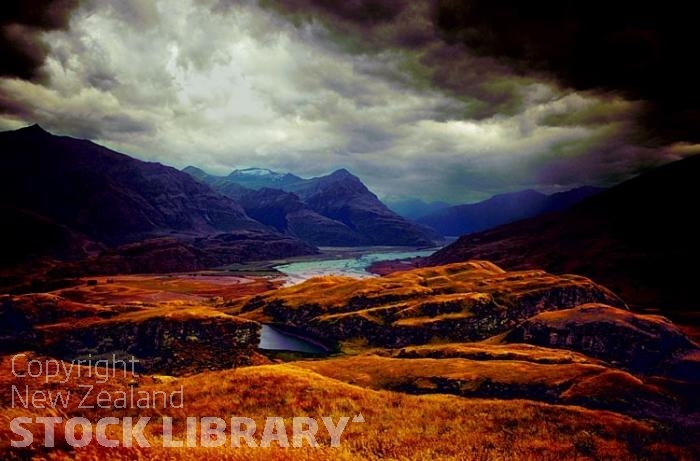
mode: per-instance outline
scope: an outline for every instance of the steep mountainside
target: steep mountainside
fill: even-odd
[[[245,229],[262,229],[261,225],[248,217],[239,205],[173,168],[137,160],[87,141],[51,135],[35,125],[18,131],[0,133],[0,143],[3,147],[3,154],[0,158],[0,199],[6,206],[35,213],[83,234],[93,240],[109,244],[122,243],[168,232],[215,232]]]
[[[423,261],[427,265],[437,265],[477,258],[488,259],[507,269],[541,268],[557,273],[580,273],[603,283],[634,305],[667,309],[697,310],[696,272],[689,268],[700,259],[700,225],[693,212],[700,187],[696,179],[700,176],[700,155],[663,166],[589,198],[568,210],[502,226],[486,232],[465,236]]]
[[[564,192],[553,194],[549,196],[533,190],[528,190],[517,192],[497,195],[487,200],[478,203],[448,207],[418,218],[417,222],[432,227],[444,235],[455,236],[486,230],[505,224],[551,212],[561,211],[586,198],[602,191],[604,189],[586,186]]]
[[[159,164],[140,161],[85,140],[55,136],[35,125],[21,130],[0,133],[0,208],[12,225],[3,226],[1,242],[4,266],[46,257],[77,259],[96,255],[103,250],[167,236],[183,241],[235,231],[239,233],[255,232],[257,245],[268,235],[272,240],[281,238],[262,224],[248,217],[240,205],[176,169]],[[282,255],[309,253],[309,246],[297,241],[297,249]]]
[[[241,201],[249,214],[279,230],[290,222],[295,223],[287,228],[290,234],[319,245],[430,245],[440,237],[431,230],[410,222],[390,210],[355,176],[343,169],[326,176],[308,179],[303,179],[290,174],[283,174],[261,169],[237,170],[227,177],[210,176],[195,167],[189,167],[184,170],[224,194]],[[293,197],[271,191],[270,189],[287,192],[297,197],[299,203],[292,206]],[[296,214],[288,217],[290,206]],[[245,188],[255,189],[257,193],[246,192]],[[319,220],[319,215],[333,221]],[[326,229],[319,229],[318,225],[327,225]]]
[[[313,210],[325,216],[343,223],[366,238],[371,245],[432,245],[435,236],[430,230],[411,223],[390,210],[355,176],[344,169],[340,169],[327,176],[311,179],[290,187],[291,191],[295,193]]]
[[[320,246],[334,246],[361,245],[367,243],[367,239],[340,221],[334,220],[314,211],[301,201],[297,195],[277,189],[264,188],[257,190],[251,190],[242,194],[238,200],[244,208],[247,214],[253,218],[276,229],[280,233],[292,235],[312,244]]]

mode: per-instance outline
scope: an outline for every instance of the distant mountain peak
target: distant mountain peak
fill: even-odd
[[[548,196],[533,189],[529,189],[495,195],[487,200],[480,202],[443,208],[418,218],[417,222],[431,227],[446,235],[459,235],[482,231],[502,225],[546,213],[564,210],[587,197],[601,190],[589,187],[587,188],[578,188]]]
[[[345,168],[341,168],[341,169],[336,170],[329,175],[332,177],[356,177],[346,169]]]
[[[200,181],[206,182],[207,177],[210,176],[206,172],[199,168],[191,165],[189,165],[181,170],[182,172],[187,174]]]
[[[261,176],[272,177],[283,177],[284,174],[265,168],[251,167],[253,168],[237,169],[232,172],[230,176],[241,175],[263,177]]]
[[[22,128],[16,131],[31,134],[36,134],[49,135],[51,134],[42,127],[37,123],[36,123],[29,126]]]
[[[363,184],[361,180],[346,169],[339,169],[328,175],[305,179],[290,173],[280,173],[264,168],[248,168],[233,171],[228,177],[212,177],[208,182],[216,190],[234,199],[241,200],[250,216],[275,228],[318,244],[335,246],[362,245],[431,245],[434,234],[420,226],[410,223],[391,211]]]

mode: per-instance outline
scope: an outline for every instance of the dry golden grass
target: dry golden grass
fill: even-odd
[[[61,384],[62,375],[45,384],[33,379],[12,377],[9,356],[0,360],[0,459],[159,460],[221,459],[240,460],[467,460],[700,459],[700,449],[693,445],[692,432],[675,434],[653,422],[622,415],[632,405],[658,405],[662,389],[575,352],[519,344],[509,345],[484,343],[434,344],[324,360],[233,369],[177,378],[150,376],[120,376],[102,384],[85,377]],[[577,276],[554,276],[538,271],[507,273],[490,263],[478,261],[397,273],[381,278],[362,280],[340,277],[325,277],[259,295],[265,302],[282,301],[289,310],[299,310],[316,303],[321,319],[333,321],[353,314],[380,325],[389,317],[400,326],[420,327],[427,323],[470,317],[472,307],[497,295],[500,302],[551,286],[590,287],[591,281]],[[193,277],[134,276],[98,280],[98,285],[64,289],[66,312],[84,312],[81,302],[94,303],[80,319],[42,327],[43,331],[136,324],[154,319],[242,321],[223,312],[242,314],[249,319],[267,319],[262,310],[240,312],[262,290],[274,287],[264,280],[248,283]],[[165,415],[174,418],[174,438],[184,437],[186,416],[251,417],[257,422],[259,441],[266,416],[283,416],[290,436],[293,416],[330,417],[352,416],[362,412],[366,424],[349,424],[340,448],[329,448],[329,436],[322,427],[318,435],[321,448],[209,448],[157,448],[163,442],[159,423]],[[64,443],[52,450],[17,451],[9,448],[9,421],[15,416],[84,416],[94,423],[103,416],[152,416],[144,434],[154,448],[104,448],[94,444],[75,451]],[[129,389],[136,381],[139,390],[171,392],[184,387],[185,409],[79,409],[73,400],[67,409],[39,410],[9,408],[11,385],[47,390],[69,390],[82,395],[81,383],[96,385],[90,404],[100,389],[112,393]],[[351,338],[345,349],[367,350],[366,338]],[[207,297],[222,296],[227,307],[224,312],[215,309]],[[111,319],[97,317],[120,306]],[[109,438],[121,439],[121,432],[114,427]],[[41,439],[41,428],[33,426],[36,439]],[[196,356],[213,352],[192,350]],[[592,408],[614,409],[617,413]]]
[[[120,305],[106,305],[78,303],[53,294],[34,294],[7,298],[12,300],[12,304],[17,313],[25,316],[31,327],[41,332],[50,339],[51,332],[67,331],[113,324],[137,324],[156,319],[179,321],[222,319],[233,322],[250,323],[247,320],[229,315],[202,301],[194,301],[187,299],[164,301],[148,305],[134,304],[126,306]]]
[[[570,309],[545,312],[538,314],[536,318],[544,322],[553,329],[565,329],[572,325],[579,323],[587,323],[604,322],[613,323],[625,329],[637,329],[642,322],[651,325],[657,325],[663,329],[674,329],[678,328],[669,320],[663,316],[655,315],[645,315],[633,313],[629,311],[618,309],[614,309],[603,305],[589,304]]]
[[[107,319],[93,318],[86,319],[81,322],[80,327],[87,327],[100,326],[118,323],[129,323],[138,324],[149,320],[161,318],[176,321],[201,320],[220,318],[232,321],[238,321],[246,324],[249,321],[237,317],[226,314],[211,307],[203,305],[182,304],[174,302],[172,303],[162,303],[157,307],[127,312]],[[76,322],[64,322],[59,324],[40,326],[39,329],[47,330],[68,329],[76,329]]]
[[[542,397],[554,399],[561,391],[574,383],[602,373],[607,370],[604,366],[588,363],[543,364],[522,360],[475,360],[460,358],[417,358],[405,359],[386,357],[370,354],[350,357],[344,357],[319,361],[297,362],[298,366],[338,380],[374,389],[401,389],[419,393],[424,392],[433,392],[454,393],[461,395],[483,395],[493,391],[505,397],[531,396],[536,393],[543,393]]]
[[[224,300],[231,300],[264,292],[279,287],[282,282],[263,277],[244,277],[221,274],[171,274],[169,275],[123,275],[111,277],[92,277],[98,284],[90,286],[84,284],[60,290],[56,294],[70,300],[82,303],[111,304],[122,303],[154,303],[174,301],[185,301],[200,302],[212,298],[220,298]]]
[[[264,300],[283,300],[286,306],[293,309],[313,303],[319,305],[324,309],[331,312],[343,306],[353,298],[375,299],[378,303],[387,298],[407,299],[432,295],[474,292],[471,282],[494,276],[501,276],[505,272],[489,262],[481,261],[473,261],[440,267],[423,269],[391,274],[384,277],[361,279],[338,276],[325,276],[313,278],[303,283],[283,288],[261,295]],[[251,298],[244,298],[228,304],[230,308],[236,309],[248,302]]]
[[[147,377],[140,377],[140,390],[163,390],[169,392],[184,387],[185,409],[127,410],[109,409],[86,410],[70,407],[60,412],[63,417],[82,416],[94,421],[103,416],[152,416],[154,420],[166,415],[174,418],[174,437],[183,437],[185,416],[217,416],[228,420],[232,416],[246,416],[254,419],[260,429],[266,416],[282,416],[291,435],[291,418],[295,416],[332,416],[336,422],[339,417],[363,413],[365,424],[349,423],[339,448],[330,448],[328,434],[321,429],[317,437],[323,448],[280,449],[275,443],[268,449],[256,449],[223,447],[214,449],[130,448],[105,449],[95,444],[73,451],[62,445],[50,451],[20,452],[8,448],[8,421],[19,414],[26,416],[32,412],[8,408],[4,393],[0,417],[3,446],[1,456],[8,459],[33,455],[40,458],[89,460],[98,459],[221,459],[240,460],[295,459],[318,460],[392,459],[401,460],[468,460],[507,459],[530,460],[593,459],[633,460],[645,457],[651,459],[693,459],[694,452],[669,442],[648,423],[638,422],[619,414],[517,400],[505,401],[460,398],[442,395],[414,396],[391,392],[370,390],[340,382],[292,365],[273,365],[207,373],[158,383]],[[153,447],[161,444],[158,424],[149,424],[143,432]],[[2,362],[3,390],[8,387],[8,359]],[[102,386],[107,389],[120,389],[127,384],[118,379]],[[64,386],[77,386],[82,381],[72,380]],[[120,438],[116,430],[110,437]]]
[[[335,276],[316,277],[296,285],[282,288],[255,296],[245,297],[225,303],[226,311],[260,321],[276,321],[258,307],[269,305],[281,305],[291,311],[313,307],[319,319],[326,320],[348,316],[367,310],[366,319],[383,323],[383,316],[377,317],[377,313],[389,313],[408,325],[420,324],[433,321],[434,317],[445,314],[465,318],[475,306],[491,302],[497,297],[495,305],[509,305],[514,298],[555,288],[561,290],[572,288],[597,292],[602,297],[606,297],[613,305],[621,303],[612,293],[583,277],[572,275],[552,275],[542,271],[505,272],[490,262],[482,261],[472,261],[444,266],[416,269],[410,271],[393,273],[383,277],[363,279]]]
[[[48,293],[32,294],[13,296],[3,296],[3,300],[9,301],[11,305],[29,319],[42,323],[59,319],[76,319],[80,318],[104,316],[112,314],[115,310],[113,308],[97,304],[83,303],[75,302],[54,294]]]
[[[571,363],[594,364],[601,364],[601,362],[576,352],[559,349],[554,349],[526,344],[490,344],[482,341],[481,343],[453,343],[433,345],[412,346],[389,352],[391,356],[399,358],[460,358],[476,360],[513,360],[544,364],[567,364]]]
[[[616,403],[619,407],[620,402],[628,401],[635,399],[652,398],[664,392],[658,386],[645,383],[638,378],[620,370],[609,370],[603,373],[585,378],[575,383],[561,395],[562,399],[570,402],[595,400],[601,403],[605,402],[612,409]]]

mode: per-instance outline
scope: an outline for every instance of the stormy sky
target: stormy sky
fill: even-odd
[[[38,123],[54,133],[89,139],[145,160],[154,160],[180,168],[192,164],[219,175],[236,168],[259,166],[311,177],[343,167],[355,173],[384,198],[414,197],[462,203],[482,199],[495,193],[531,188],[552,192],[585,184],[610,185],[660,164],[700,152],[700,95],[693,70],[695,57],[694,17],[679,1],[645,5],[629,1],[401,0],[159,0],[5,0],[0,7],[0,131]]]

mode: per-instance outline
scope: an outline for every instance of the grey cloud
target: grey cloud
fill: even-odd
[[[49,51],[49,45],[40,37],[43,31],[68,29],[71,12],[80,5],[80,0],[4,0],[0,6],[0,76],[14,77],[25,79],[37,80],[45,77],[41,72],[41,67]]]
[[[158,24],[159,12],[154,2],[139,0],[122,0],[114,2],[109,2],[109,6],[118,17],[124,21],[135,25],[140,29],[152,27]]]
[[[293,13],[260,7],[251,1],[181,0],[124,3],[115,9],[110,1],[96,1],[73,12],[72,29],[44,32],[42,38],[51,45],[42,68],[51,78],[43,83],[0,79],[0,126],[37,122],[58,133],[91,138],[132,155],[181,167],[192,164],[220,174],[237,167],[262,166],[312,177],[344,166],[359,175],[379,195],[405,196],[420,195],[428,199],[445,199],[455,202],[480,199],[494,193],[526,187],[548,187],[553,184],[608,180],[611,174],[631,174],[640,156],[624,148],[632,135],[628,115],[641,109],[621,98],[566,91],[548,81],[514,75],[508,67],[487,57],[474,55],[461,44],[443,44],[435,34],[422,2],[402,2],[397,11],[385,9],[394,2],[353,1],[341,6],[298,0]],[[304,9],[308,6],[321,9],[323,18]],[[605,150],[611,142],[620,148]]]

